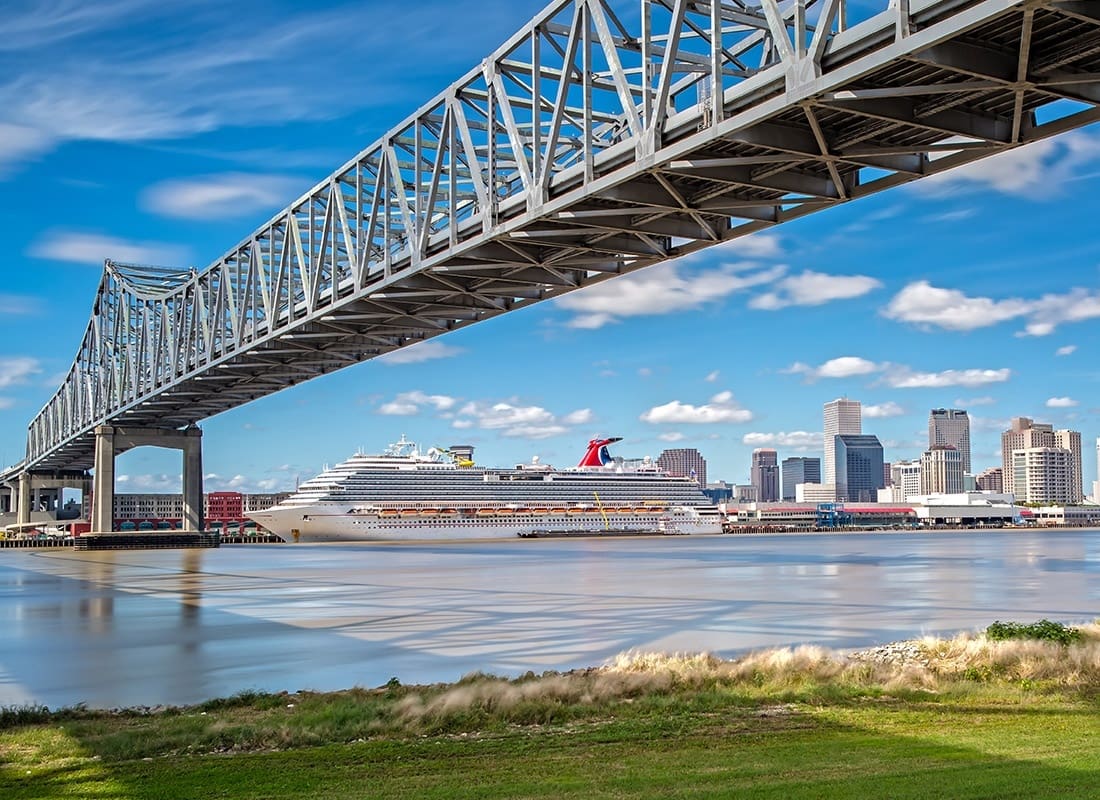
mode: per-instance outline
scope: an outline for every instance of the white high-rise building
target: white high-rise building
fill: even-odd
[[[969,474],[971,470],[970,425],[969,416],[965,410],[939,408],[930,410],[928,426],[928,444],[930,448],[940,445],[948,445],[954,447],[960,454],[963,473]]]
[[[921,495],[921,478],[922,466],[919,460],[893,462],[891,465],[892,491],[893,502],[907,502],[911,498]]]
[[[957,494],[963,491],[962,453],[951,445],[934,445],[921,456],[921,494]]]
[[[1053,428],[1051,424],[1035,423],[1032,419],[1025,417],[1012,418],[1009,429],[1003,432],[1001,437],[1003,492],[1016,494],[1018,500],[1022,499],[1022,492],[1017,492],[1015,485],[1015,473],[1013,453],[1017,450],[1055,446]]]
[[[1054,431],[1054,437],[1055,447],[1065,449],[1070,452],[1070,489],[1068,502],[1072,504],[1079,504],[1083,501],[1084,489],[1082,466],[1082,445],[1080,432],[1064,429]]]
[[[1019,503],[1073,504],[1071,486],[1073,470],[1071,466],[1072,454],[1068,449],[1055,447],[1030,447],[1013,450],[1013,480],[1015,500]]]
[[[840,398],[824,404],[823,415],[824,420],[823,465],[823,485],[836,485],[835,438],[840,435],[862,435],[861,416],[861,405],[859,401]]]

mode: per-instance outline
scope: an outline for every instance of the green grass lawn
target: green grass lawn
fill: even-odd
[[[73,711],[0,714],[0,799],[42,798],[693,798],[1100,798],[1100,683],[1100,643],[1092,639],[1073,646],[989,643],[964,649],[926,645],[935,658],[924,666],[855,663],[818,651],[782,651],[729,662],[707,659],[636,663],[577,673],[505,681],[478,675],[453,686],[380,688],[333,694],[252,695],[151,715]]]

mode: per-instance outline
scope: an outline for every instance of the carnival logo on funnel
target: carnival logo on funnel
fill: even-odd
[[[589,441],[586,452],[581,460],[578,464],[578,467],[601,467],[611,463],[612,459],[607,449],[607,445],[623,440],[622,437],[612,437],[604,439],[593,439]]]

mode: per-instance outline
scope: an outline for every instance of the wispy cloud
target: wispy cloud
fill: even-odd
[[[793,431],[776,433],[760,432],[746,433],[742,438],[742,443],[748,446],[757,447],[775,446],[795,449],[799,451],[804,451],[820,449],[823,445],[823,434],[819,432]]]
[[[1079,404],[1078,401],[1070,397],[1051,397],[1045,401],[1045,406],[1049,408],[1070,408],[1075,407]]]
[[[894,388],[942,388],[954,386],[973,387],[1005,382],[1011,377],[1012,372],[1009,368],[991,369],[967,369],[959,370],[951,369],[938,372],[921,372],[902,367],[889,372],[885,377],[885,383]]]
[[[133,242],[101,234],[70,231],[49,231],[30,247],[29,254],[37,258],[101,266],[106,258],[121,262],[170,266],[183,266],[189,262],[188,250],[180,246],[159,242]]]
[[[777,282],[774,290],[754,297],[749,304],[750,308],[761,310],[777,310],[792,306],[815,306],[838,300],[857,298],[881,287],[882,283],[875,278],[861,275],[832,275],[805,269],[801,274],[788,276]]]
[[[461,10],[469,32],[442,49],[436,45],[456,19],[453,5],[439,0],[345,4],[328,9],[222,4],[203,0],[182,6],[146,0],[106,0],[92,4],[56,0],[46,3],[17,2],[0,18],[0,76],[0,119],[0,123],[34,130],[34,137],[20,136],[32,145],[0,147],[0,163],[12,165],[68,140],[131,142],[177,139],[224,128],[336,117],[352,109],[404,100],[410,90],[428,95],[439,88],[430,70],[409,69],[417,53],[434,64],[454,64],[455,78],[505,38],[526,16],[502,0],[486,0]],[[352,93],[336,74],[371,74],[371,81]],[[406,61],[388,57],[394,48],[413,55]],[[156,27],[156,46],[151,46],[148,31]]]
[[[301,179],[278,175],[255,175],[244,173],[226,173],[185,179],[167,180],[151,186],[142,194],[141,203],[146,210],[167,217],[202,220],[225,219],[249,215],[262,210],[275,210],[289,205],[294,198],[310,187],[308,183]]]
[[[565,295],[557,300],[558,306],[576,314],[566,325],[573,328],[596,329],[630,316],[659,315],[677,313],[715,303],[736,292],[775,281],[785,273],[786,268],[782,266],[762,268],[754,263],[728,264],[715,269],[697,271],[681,262],[669,262]]]
[[[708,403],[697,406],[676,400],[651,408],[638,418],[642,421],[653,424],[703,424],[726,423],[743,423],[753,420],[752,412],[739,406],[730,391],[723,391],[713,396]]]
[[[1055,351],[1056,356],[1066,356],[1070,355],[1076,351],[1077,347],[1076,345],[1067,345],[1057,348],[1056,353]]]
[[[971,398],[959,398],[954,401],[955,407],[962,409],[975,406],[981,406],[994,404],[997,400],[990,396],[980,396]]]
[[[36,358],[28,357],[0,357],[0,389],[5,389],[15,385],[25,384],[32,376],[42,373],[40,362]]]
[[[842,356],[827,361],[817,366],[812,366],[798,361],[780,372],[784,374],[800,374],[805,376],[808,381],[826,378],[845,378],[871,374],[882,370],[887,366],[857,356]]]
[[[402,348],[380,356],[373,360],[388,365],[399,365],[417,363],[433,360],[448,358],[459,355],[465,352],[464,348],[446,344],[438,341],[425,341]]]
[[[924,328],[935,327],[952,331],[969,331],[1016,319],[1026,319],[1025,329],[1017,335],[1036,336],[1049,335],[1061,324],[1100,318],[1100,292],[1079,288],[1060,294],[1048,294],[1036,299],[1013,298],[997,299],[978,296],[969,296],[958,290],[932,286],[928,281],[918,281],[909,284],[894,296],[882,312],[884,316],[902,322],[912,323]]]
[[[991,189],[1005,194],[1021,196],[1031,199],[1049,199],[1058,196],[1067,182],[1079,175],[1085,166],[1100,159],[1100,137],[1083,131],[1075,131],[1007,151],[927,178],[917,183],[916,191],[955,196],[961,191]]]
[[[590,409],[577,409],[560,417],[538,405],[521,405],[515,402],[493,402],[475,401],[467,403],[459,410],[452,426],[457,429],[478,429],[495,431],[508,438],[543,439],[567,433],[574,426],[590,422],[595,417]]]
[[[418,414],[425,408],[432,408],[438,411],[445,411],[455,406],[457,399],[446,395],[427,394],[419,390],[414,390],[409,392],[399,393],[393,400],[382,404],[378,410],[379,414],[394,416],[410,416]]]
[[[888,401],[881,404],[871,404],[863,405],[861,411],[862,417],[867,418],[890,418],[904,415],[907,413],[905,409],[894,401]]]

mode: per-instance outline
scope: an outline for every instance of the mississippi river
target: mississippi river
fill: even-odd
[[[42,702],[52,707],[82,703],[95,707],[192,703],[249,689],[273,691],[377,686],[396,676],[404,683],[452,681],[475,669],[507,676],[601,664],[622,651],[709,651],[728,656],[759,648],[810,643],[841,650],[916,636],[981,628],[995,620],[1086,622],[1100,616],[1100,530],[639,538],[606,540],[508,540],[438,543],[223,546],[214,550],[97,552],[0,550],[0,706]]]

